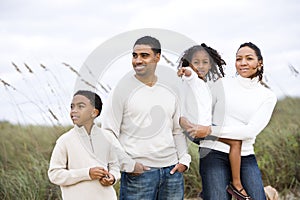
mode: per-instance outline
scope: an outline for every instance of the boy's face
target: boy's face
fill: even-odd
[[[205,77],[208,72],[211,68],[210,56],[209,55],[206,51],[203,50],[195,52],[193,56],[192,57],[191,63],[193,66],[193,67],[197,69],[198,73],[201,77]]]
[[[91,104],[89,99],[82,95],[75,95],[72,100],[71,107],[70,115],[72,120],[74,124],[80,127],[80,126],[84,126],[87,127],[91,125],[92,125],[97,113],[96,112],[97,110]]]

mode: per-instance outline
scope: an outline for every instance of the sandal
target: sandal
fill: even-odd
[[[238,200],[254,200],[249,196],[250,195],[246,196],[241,193],[244,189],[245,188],[243,188],[239,190],[238,190],[234,187],[232,183],[230,183],[227,187],[226,189],[228,193],[230,193],[232,196]]]

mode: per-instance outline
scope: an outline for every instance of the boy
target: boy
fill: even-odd
[[[74,127],[58,139],[52,153],[48,174],[50,181],[55,184],[60,186],[62,193],[62,197],[64,200],[73,199],[116,199],[116,193],[112,185],[118,180],[120,176],[118,163],[116,155],[109,140],[106,137],[107,133],[103,130],[94,124],[94,119],[100,115],[102,108],[102,103],[101,98],[95,93],[90,91],[80,90],[74,94],[71,106],[70,116],[74,124]]]

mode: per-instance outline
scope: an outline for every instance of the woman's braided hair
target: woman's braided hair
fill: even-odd
[[[205,51],[209,54],[210,58],[210,63],[212,64],[211,68],[207,74],[206,77],[207,78],[210,80],[216,81],[218,79],[225,76],[223,68],[223,65],[226,65],[226,62],[224,61],[216,50],[210,47],[209,47],[204,43],[200,44],[202,45],[197,45],[193,46],[185,51],[180,59],[179,63],[178,68],[191,66],[191,61],[194,54],[199,51]],[[218,65],[218,69],[217,67]]]

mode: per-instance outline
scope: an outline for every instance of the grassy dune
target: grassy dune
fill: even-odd
[[[57,127],[27,126],[13,125],[8,122],[0,122],[0,189],[0,199],[7,200],[24,199],[28,200],[39,199],[43,200],[48,199],[60,199],[60,192],[59,187],[50,183],[47,176],[47,171],[51,152],[57,137],[71,127]],[[300,187],[300,150],[299,146],[300,142],[300,99],[286,98],[278,103],[269,126],[258,136],[255,146],[258,162],[261,169],[265,185],[271,185],[277,189],[281,195],[298,191]],[[195,197],[201,189],[201,184],[198,169],[199,164],[198,157],[198,146],[191,144],[188,149],[192,155],[193,159],[190,170],[185,175],[185,197]]]

